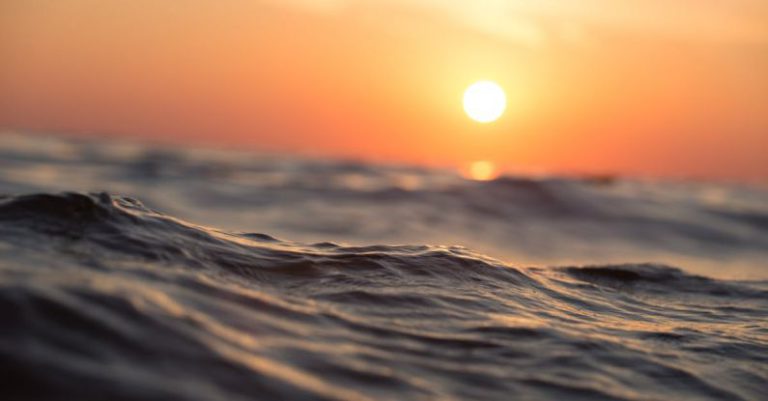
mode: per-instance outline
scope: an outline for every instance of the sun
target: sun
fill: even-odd
[[[496,83],[492,81],[479,81],[469,86],[464,93],[463,100],[464,110],[471,119],[481,123],[489,123],[498,119],[504,112],[506,108],[506,96],[502,88]]]

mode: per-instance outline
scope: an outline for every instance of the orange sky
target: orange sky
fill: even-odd
[[[3,0],[0,4],[0,128],[93,133],[209,143],[415,163],[458,165],[483,158],[511,170],[613,173],[764,181],[768,176],[768,4],[763,0],[701,1],[697,0],[473,1],[427,0],[259,0],[116,1],[102,0]],[[507,113],[496,123],[482,125],[469,120],[461,109],[462,91],[479,79],[495,80],[505,88],[509,101]]]

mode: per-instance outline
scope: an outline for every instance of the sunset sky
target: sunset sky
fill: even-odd
[[[768,178],[768,2],[764,0],[613,0],[461,1],[439,0],[259,0],[110,1],[106,0],[3,0],[0,4],[0,129],[108,135],[185,142],[430,165],[458,166],[484,159],[510,171],[574,172],[747,180]],[[478,80],[494,80],[506,90],[507,111],[496,123],[478,124],[462,111],[463,90]]]

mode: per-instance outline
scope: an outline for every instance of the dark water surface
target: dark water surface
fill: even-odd
[[[0,198],[0,370],[2,399],[113,400],[304,400],[560,399],[577,400],[763,400],[768,392],[768,196],[760,189],[703,184],[508,178],[486,183],[472,182],[442,171],[342,162],[274,159],[223,152],[161,151],[134,146],[12,136],[0,141],[0,191],[9,194]]]

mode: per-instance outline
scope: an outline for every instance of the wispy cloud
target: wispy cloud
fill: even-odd
[[[279,4],[289,4],[311,10],[336,11],[365,8],[379,9],[383,12],[399,9],[407,9],[430,13],[475,30],[526,45],[536,46],[550,40],[560,40],[574,44],[587,43],[589,31],[607,30],[693,41],[715,43],[768,43],[768,3],[764,0],[733,0],[716,2],[693,0],[581,0],[476,0],[472,1],[442,0],[303,0],[281,0]]]

